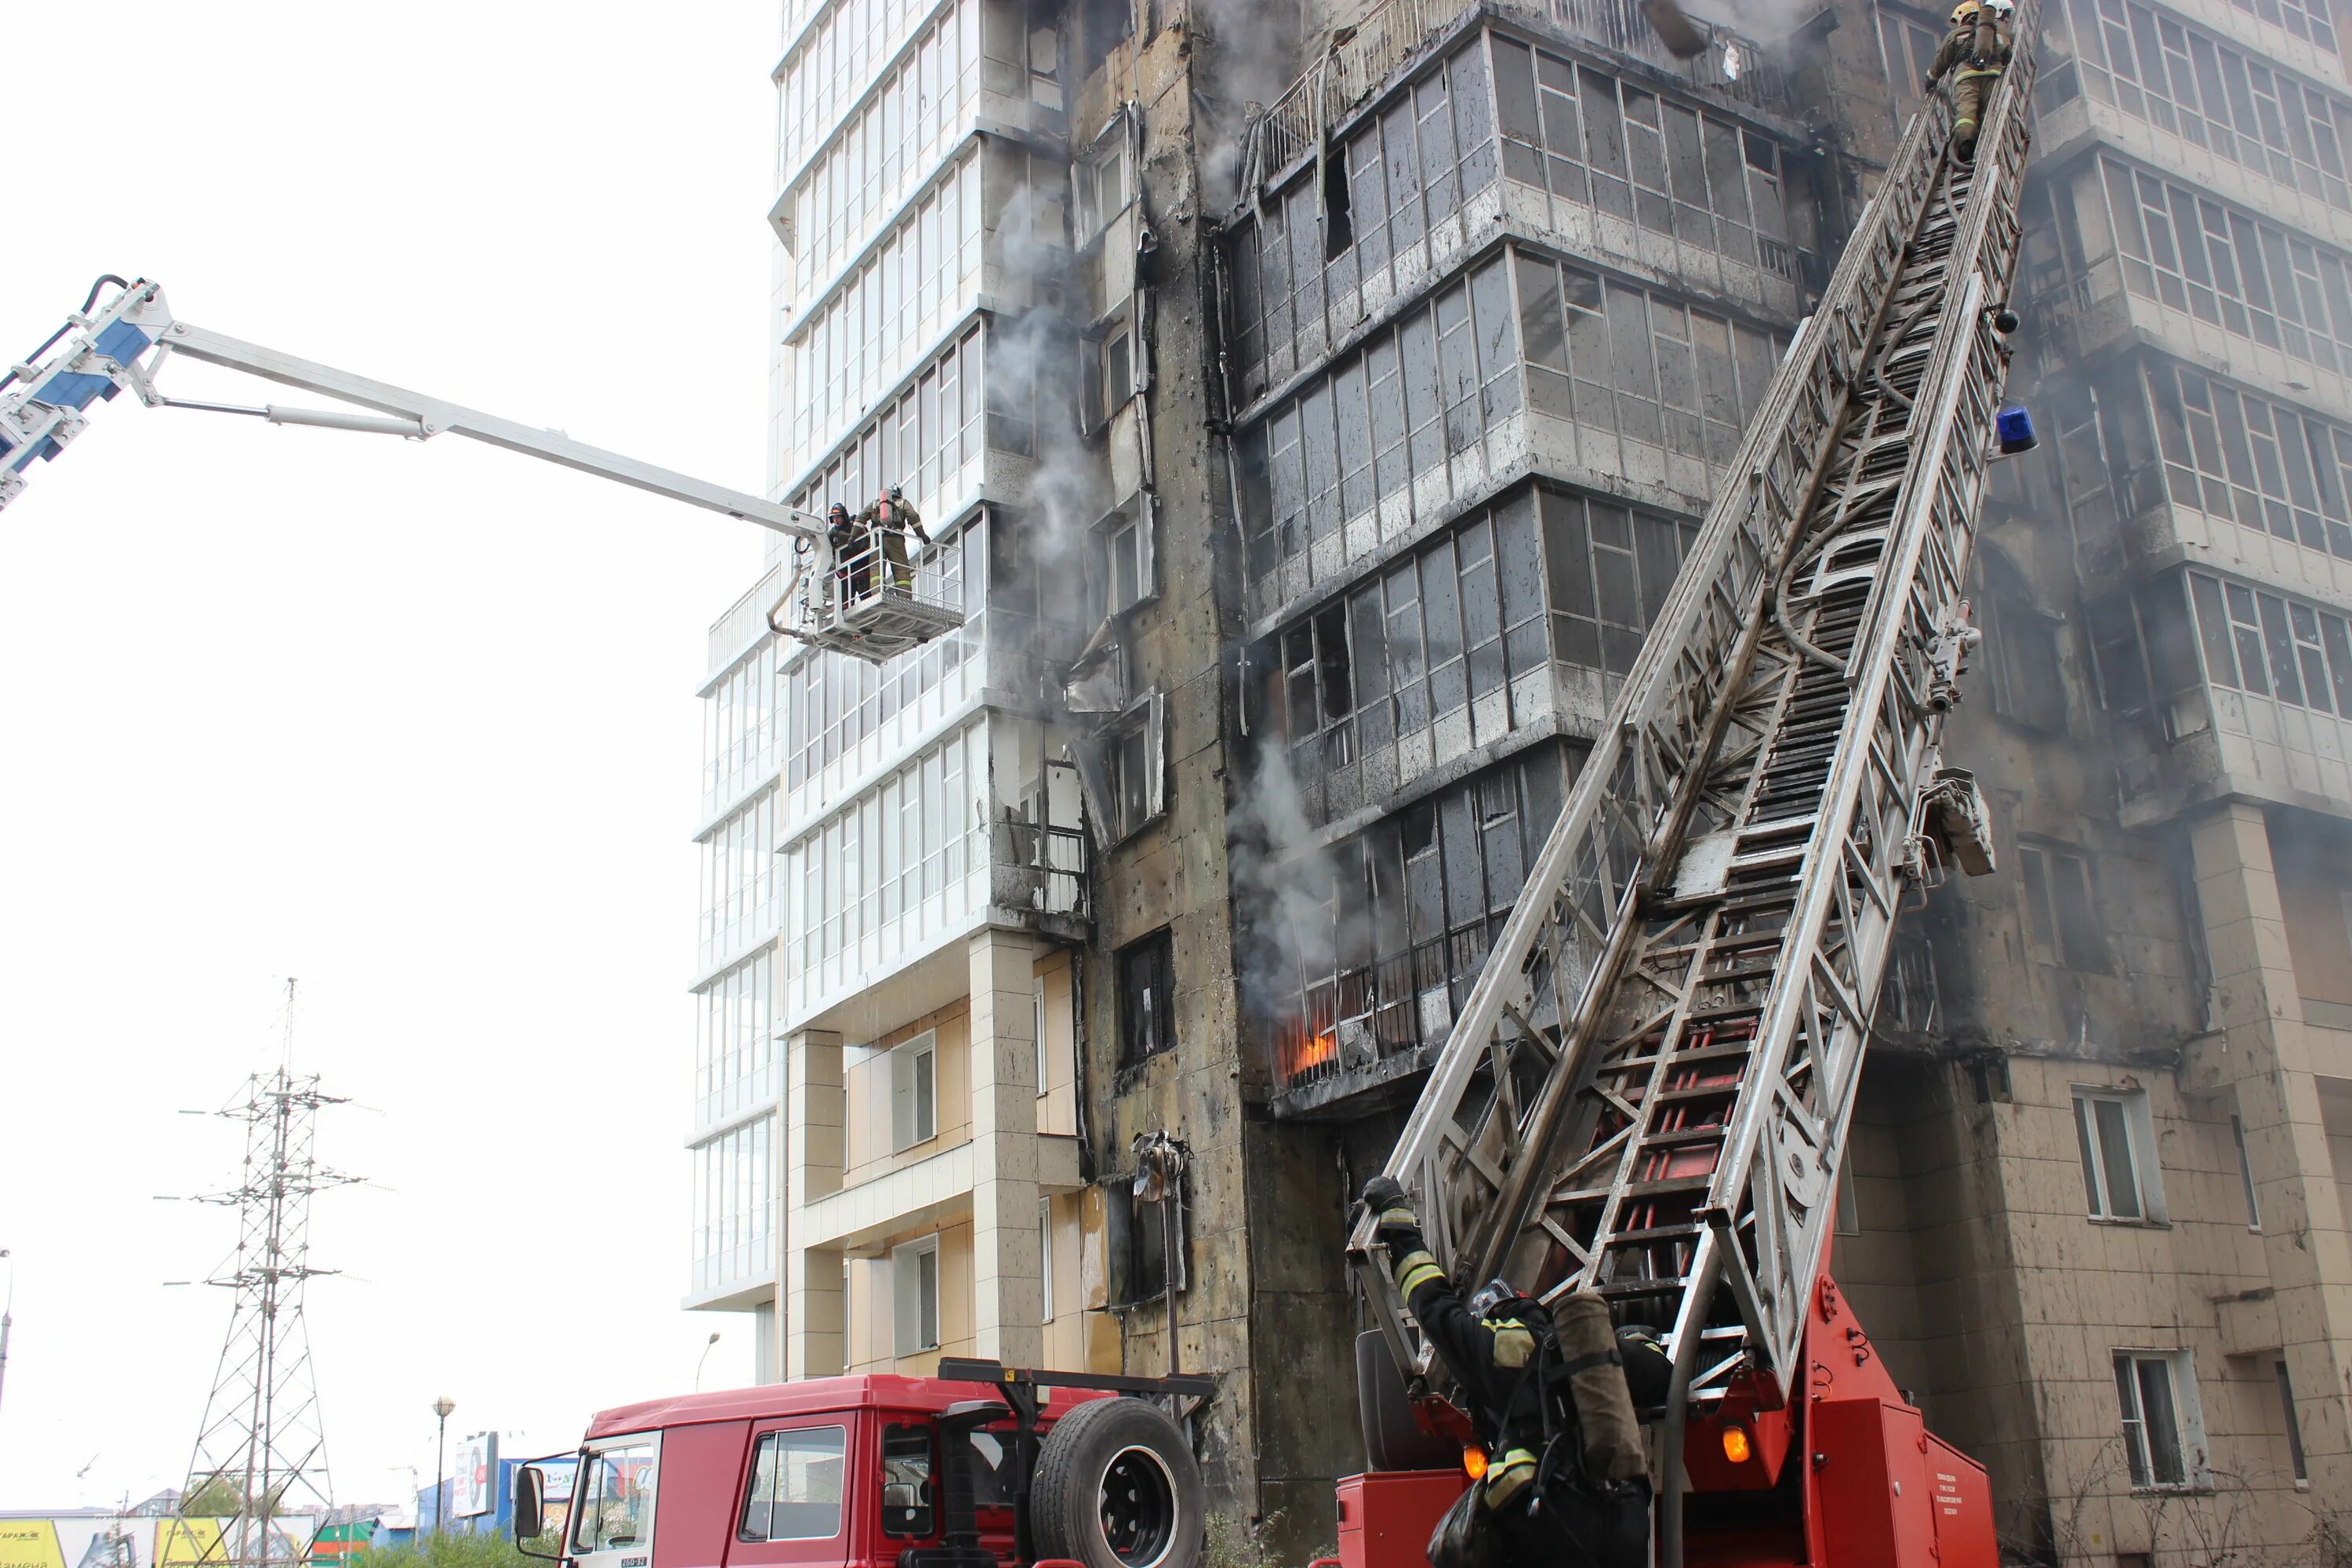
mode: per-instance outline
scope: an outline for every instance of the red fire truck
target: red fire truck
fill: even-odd
[[[1206,1499],[1184,1420],[1214,1389],[1208,1377],[1136,1378],[1006,1369],[994,1362],[946,1358],[935,1378],[887,1375],[833,1377],[647,1402],[600,1412],[585,1436],[560,1551],[523,1542],[525,1552],[588,1568],[1000,1568],[1007,1563],[1083,1568],[1194,1568],[1203,1538]],[[516,1473],[516,1519],[540,1518],[542,1479],[528,1466]]]

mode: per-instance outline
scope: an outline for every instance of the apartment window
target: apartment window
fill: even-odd
[[[1050,1325],[1055,1315],[1054,1294],[1054,1231],[1051,1198],[1040,1198],[1038,1211],[1038,1226],[1041,1294],[1041,1322]]]
[[[1119,997],[1121,1064],[1129,1067],[1171,1049],[1177,1041],[1173,1007],[1172,942],[1171,933],[1164,929],[1119,950],[1117,960]]]
[[[1084,422],[1088,432],[1097,429],[1129,401],[1134,390],[1133,337],[1123,321],[1106,330],[1100,337],[1080,339],[1081,363],[1084,384]]]
[[[2020,859],[2032,944],[2037,958],[2079,971],[2105,973],[2110,967],[2105,940],[2098,922],[2087,860],[2077,851],[2042,844],[2021,844]]]
[[[938,1237],[932,1236],[896,1247],[891,1255],[895,1321],[895,1354],[905,1356],[937,1349],[940,1344],[940,1278]]]
[[[2106,155],[2099,160],[2127,289],[2242,337],[2334,372],[2352,350],[2352,294],[2347,294],[2345,258]],[[2097,195],[2085,190],[2077,211],[2089,212]],[[2092,253],[2105,248],[2094,236]]]
[[[2242,1116],[2233,1112],[2229,1119],[2242,1181],[2242,1187],[2247,1218],[2247,1226],[2250,1230],[2260,1231],[2262,1227],[2257,1193]]]
[[[2352,488],[2352,429],[2333,426],[2293,406],[2263,399],[2186,366],[2164,361],[2149,363],[2144,369],[2163,456],[2165,486],[2172,502],[2344,559],[2352,559],[2352,516],[2347,516],[2347,489]]]
[[[894,1151],[902,1151],[933,1139],[937,1134],[937,1031],[929,1029],[895,1047],[891,1053],[892,1103]]]
[[[2050,41],[2075,56],[2048,78],[2053,101],[2065,101],[2085,87],[2092,97],[2256,173],[2349,211],[2341,136],[2347,128],[2328,94],[2147,6],[2121,0],[2075,0],[2046,9],[2043,29]]]
[[[841,1425],[764,1433],[759,1437],[738,1537],[746,1542],[829,1540],[840,1534],[842,1489],[847,1431]]]
[[[2036,607],[2013,568],[1988,563],[1985,636],[1992,668],[1992,696],[1996,710],[2014,723],[2045,732],[2063,731],[2067,720],[2066,692],[2062,672],[2060,631],[2063,622]],[[2005,589],[1991,586],[1996,578],[2010,579]]]
[[[2202,1436],[2197,1417],[2192,1362],[2188,1352],[2116,1351],[2113,1356],[2129,1481],[2136,1489],[2178,1489],[2194,1486],[2202,1463]]]
[[[2153,1150],[2153,1130],[2143,1091],[2116,1092],[2078,1088],[2074,1093],[2074,1109],[2088,1214],[2095,1218],[2132,1222],[2159,1221],[2163,1217]]]
[[[2293,1476],[2299,1485],[2307,1484],[2309,1479],[2305,1452],[2300,1434],[2299,1422],[2287,1363],[2283,1358],[2273,1361],[2274,1374],[2281,1404],[2284,1432],[2288,1445]]]
[[[2343,618],[2295,601],[2192,572],[2189,578],[2208,671],[2213,684],[2328,714],[2352,715],[2352,635]]]
[[[1165,809],[1163,741],[1164,710],[1161,697],[1155,692],[1108,732],[1105,742],[1112,839],[1123,839],[1161,816]]]
[[[1188,1212],[1179,1194],[1171,1192],[1154,1201],[1135,1196],[1131,1178],[1121,1177],[1106,1184],[1106,1247],[1113,1275],[1109,1284],[1113,1300],[1119,1304],[1155,1302],[1170,1294],[1172,1242],[1173,1290],[1180,1294],[1188,1289]]]
[[[1117,121],[1099,150],[1074,166],[1078,244],[1084,246],[1129,204],[1129,195],[1128,172],[1128,132],[1124,119]]]
[[[1033,1029],[1035,1047],[1035,1089],[1039,1096],[1046,1094],[1049,1085],[1048,1065],[1049,1061],[1046,1025],[1045,981],[1044,976],[1033,976],[1032,991],[1033,1011]]]
[[[1620,81],[1605,72],[1498,37],[1492,39],[1504,177],[1549,194],[1555,201],[1595,208],[1752,266],[1790,277],[1794,260],[1787,242],[1775,143],[1736,124]]]
[[[1117,615],[1133,606],[1153,592],[1152,537],[1149,522],[1148,503],[1139,497],[1131,508],[1115,511],[1097,525],[1096,535],[1101,552],[1102,608],[1105,615]]]
[[[1850,1142],[1843,1156],[1840,1161],[1836,1179],[1836,1201],[1835,1233],[1840,1236],[1859,1236],[1863,1229],[1859,1210],[1853,1152]]]

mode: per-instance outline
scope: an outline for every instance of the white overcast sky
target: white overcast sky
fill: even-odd
[[[229,1214],[152,1197],[216,1189],[234,1175],[239,1127],[177,1112],[218,1106],[276,1055],[269,1026],[286,975],[302,983],[298,1062],[357,1103],[325,1115],[322,1157],[376,1184],[320,1199],[315,1226],[310,1318],[338,1498],[388,1501],[433,1471],[433,1398],[456,1400],[450,1432],[520,1428],[532,1449],[568,1447],[593,1408],[687,1388],[714,1327],[706,1387],[749,1380],[750,1320],[685,1314],[694,907],[705,629],[758,570],[754,528],[448,437],[424,445],[135,406],[120,399],[0,517],[0,1247],[13,1251],[15,1337],[0,1405],[0,1508],[104,1503],[180,1482],[227,1319],[226,1292],[162,1285],[213,1271],[234,1239]],[[747,489],[762,488],[773,0],[699,0],[681,6],[516,0],[362,5],[121,3],[0,7],[14,167],[0,237],[0,360],[28,352],[105,270],[161,279],[186,320]],[[179,395],[314,402],[182,364]]]

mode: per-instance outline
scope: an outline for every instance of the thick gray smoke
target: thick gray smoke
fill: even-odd
[[[1237,199],[1239,169],[1248,104],[1272,105],[1290,86],[1304,58],[1299,46],[1303,37],[1319,47],[1323,0],[1195,0],[1191,15],[1213,42],[1205,74],[1209,86],[1200,109],[1199,164],[1203,200],[1210,214],[1222,214]]]
[[[1311,848],[1316,826],[1282,739],[1267,736],[1259,748],[1256,763],[1229,810],[1229,867],[1240,930],[1235,946],[1238,984],[1244,1011],[1277,1042],[1277,1064],[1294,1070],[1306,1059],[1349,1044],[1309,1040],[1298,1015],[1302,982],[1310,988],[1335,976],[1341,953],[1364,948],[1371,913],[1353,889],[1333,888],[1334,858],[1323,848]]]
[[[1007,291],[1021,290],[1027,302],[1018,313],[1000,320],[991,336],[987,375],[1000,397],[1024,397],[1034,388],[1034,465],[1024,496],[1021,552],[1035,563],[1043,618],[1076,626],[1086,609],[1087,532],[1101,512],[1105,481],[1100,458],[1080,436],[1072,390],[1076,380],[1078,339],[1066,305],[1072,291],[1066,224],[1067,181],[1034,176],[1011,195],[999,219],[998,237]],[[1033,158],[1032,171],[1051,167]]]

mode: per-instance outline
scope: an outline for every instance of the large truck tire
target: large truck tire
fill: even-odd
[[[1185,1432],[1159,1407],[1137,1397],[1111,1397],[1083,1403],[1057,1419],[1043,1438],[1030,1493],[1032,1527],[1039,1556],[1074,1560],[1093,1568],[1197,1568],[1204,1541],[1205,1493]]]
[[[1370,1468],[1375,1470],[1410,1470],[1453,1468],[1462,1461],[1458,1444],[1425,1432],[1414,1419],[1407,1381],[1378,1329],[1360,1332],[1356,1344],[1356,1370],[1361,1427]]]

